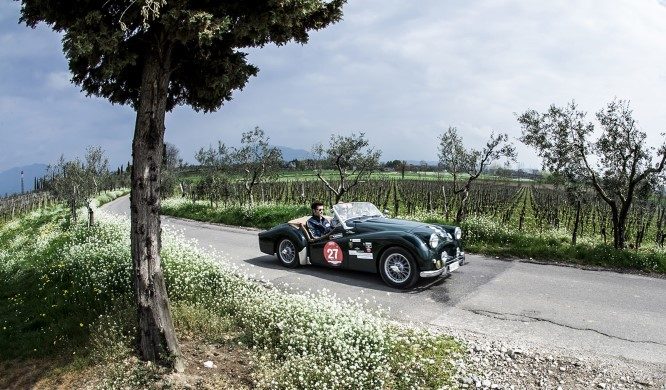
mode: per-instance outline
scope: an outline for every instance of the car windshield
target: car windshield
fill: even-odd
[[[333,206],[333,211],[336,217],[343,223],[353,218],[364,217],[372,217],[383,216],[382,214],[375,205],[369,202],[350,202],[348,203],[339,203]]]

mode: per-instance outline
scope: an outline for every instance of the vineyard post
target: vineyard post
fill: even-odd
[[[519,215],[519,230],[521,233],[523,229],[524,219],[525,221],[526,203],[527,199],[525,195],[523,195],[523,203],[520,214]]]
[[[394,179],[393,184],[393,195],[394,217],[397,217],[399,210],[399,201],[398,194],[397,183]]]
[[[431,191],[428,191],[427,196],[427,209],[428,213],[431,213],[433,208],[432,205],[432,195]]]

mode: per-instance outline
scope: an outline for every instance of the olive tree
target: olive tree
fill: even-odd
[[[314,171],[319,180],[323,182],[327,189],[335,195],[335,203],[339,202],[347,193],[359,184],[361,180],[369,177],[373,171],[379,167],[379,159],[382,152],[369,146],[369,141],[365,138],[365,134],[362,132],[357,135],[353,133],[349,136],[331,135],[327,149],[321,143],[313,146],[313,153],[316,157]],[[333,168],[335,175],[339,181],[336,187],[322,172],[325,167]]]
[[[270,43],[281,45],[294,41],[303,44],[308,41],[310,31],[320,29],[341,19],[344,0],[218,1],[142,0],[75,1],[53,0],[21,0],[21,21],[34,28],[41,21],[62,34],[63,49],[74,81],[86,94],[101,96],[113,103],[131,105],[137,113],[132,147],[131,198],[131,247],[138,318],[139,351],[144,359],[157,361],[182,371],[183,366],[180,351],[174,331],[160,260],[160,178],[165,126],[165,113],[182,104],[191,106],[194,110],[208,112],[219,109],[224,102],[230,100],[233,90],[242,89],[258,69],[247,61],[247,54],[239,49],[263,46]]]
[[[195,193],[209,200],[212,208],[220,199],[228,197],[229,189],[229,181],[225,175],[231,170],[232,160],[232,149],[228,148],[224,143],[218,140],[218,145],[215,149],[211,144],[206,148],[202,148],[195,153],[195,158],[204,172],[204,176],[200,182],[195,186]]]
[[[242,134],[241,143],[241,147],[234,150],[232,160],[242,177],[245,190],[248,197],[250,206],[254,206],[253,188],[267,178],[275,178],[283,163],[281,151],[276,147],[272,146],[268,143],[269,139],[260,127],[255,127],[255,129]]]
[[[180,157],[180,151],[177,146],[169,142],[165,142],[163,148],[163,168],[168,170],[172,170],[177,168],[182,163],[182,159]]]
[[[231,163],[231,150],[225,144],[218,140],[218,145],[216,149],[210,144],[208,148],[202,148],[195,153],[195,158],[199,165],[206,170],[221,170],[228,169],[228,167]]]
[[[514,161],[516,155],[514,146],[509,142],[507,134],[499,134],[491,133],[489,138],[482,150],[468,149],[464,146],[462,138],[458,134],[458,130],[454,127],[450,127],[439,136],[438,154],[440,168],[452,175],[453,183],[453,193],[461,198],[456,215],[456,223],[460,223],[465,218],[465,208],[469,195],[469,191],[472,184],[489,166],[498,160],[504,158],[510,161]]]
[[[161,170],[160,182],[159,186],[160,190],[160,197],[164,199],[172,196],[177,184],[177,180],[175,171],[179,164],[182,160],[179,157],[180,150],[173,144],[168,142],[163,142],[163,148]]]
[[[83,169],[80,160],[69,161],[65,160],[64,156],[61,156],[57,163],[53,165],[49,165],[47,169],[47,174],[48,180],[45,186],[55,198],[61,201],[65,202],[70,211],[70,219],[75,222],[77,219],[77,208],[82,205],[85,195],[82,190],[83,184]]]
[[[106,188],[110,178],[108,160],[104,155],[104,151],[98,146],[87,148],[83,161],[77,158],[68,162],[62,155],[56,164],[48,167],[47,177],[50,176],[48,188],[54,197],[65,202],[70,210],[70,215],[73,221],[77,221],[77,208],[84,206],[88,209],[89,225],[94,225],[93,207],[91,203],[102,188]]]
[[[666,141],[655,149],[645,144],[646,134],[640,130],[627,101],[614,100],[595,114],[600,130],[591,122],[586,119],[586,113],[580,110],[573,101],[564,107],[551,106],[546,112],[540,113],[534,110],[528,110],[517,118],[522,127],[521,141],[535,148],[542,159],[544,168],[571,181],[581,181],[587,184],[610,208],[613,229],[614,247],[619,250],[625,248],[627,223],[629,212],[638,194],[646,191],[663,170],[666,163]]]

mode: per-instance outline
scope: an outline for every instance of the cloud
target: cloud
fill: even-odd
[[[367,0],[346,5],[344,21],[312,34],[308,45],[269,46],[246,51],[261,71],[217,113],[202,115],[182,106],[168,115],[166,139],[180,147],[184,158],[191,161],[196,150],[219,139],[237,145],[241,133],[260,125],[275,144],[309,150],[313,144],[327,141],[331,133],[366,132],[371,143],[383,151],[383,159],[433,160],[437,158],[437,136],[450,125],[457,127],[469,147],[482,147],[490,130],[501,131],[516,139],[521,132],[514,115],[530,108],[539,110],[574,99],[591,114],[615,97],[632,100],[635,116],[654,144],[660,141],[658,133],[666,129],[666,112],[662,107],[666,97],[666,30],[664,1],[642,0],[587,0],[575,3],[563,0],[536,3],[525,0],[458,2],[422,0],[417,7],[401,0]],[[37,139],[47,140],[50,149],[73,152],[100,141],[123,163],[128,157],[133,121],[132,110],[108,104],[103,99],[88,99],[68,82],[67,64],[61,52],[60,37],[43,25],[33,30],[14,24],[18,17],[18,2],[0,4],[0,133],[12,157],[0,158],[0,170],[23,158],[32,162],[49,154],[31,152]],[[539,166],[533,152],[519,145],[519,160],[526,166]],[[33,142],[22,141],[15,135],[19,131]]]

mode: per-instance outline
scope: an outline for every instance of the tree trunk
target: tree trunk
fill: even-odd
[[[617,213],[617,211],[612,211],[613,236],[613,244],[615,249],[624,249],[625,245],[626,221],[626,215],[622,219],[622,213]]]
[[[91,201],[87,201],[86,204],[86,205],[88,212],[88,227],[90,227],[94,226],[94,212],[91,206]]]
[[[460,224],[461,222],[465,217],[465,213],[464,211],[468,197],[469,193],[467,188],[466,188],[461,192],[460,199],[460,204],[458,210],[456,214],[456,224]]]
[[[335,202],[336,204],[340,202],[346,190],[342,189],[338,191],[340,192],[335,193]]]
[[[580,219],[581,203],[580,199],[576,205],[576,214],[575,218],[573,231],[572,235],[571,246],[575,246],[577,242],[577,237]]]
[[[448,221],[449,219],[449,210],[447,202],[446,191],[445,185],[442,185],[443,201],[443,213],[445,217],[445,220]]]
[[[139,326],[139,349],[143,358],[173,367],[176,371],[183,371],[183,363],[173,324],[160,258],[161,241],[160,206],[160,169],[162,158],[167,92],[170,74],[170,49],[165,45],[156,44],[152,52],[148,53],[144,67],[132,149],[133,162],[131,173],[131,246]]]

